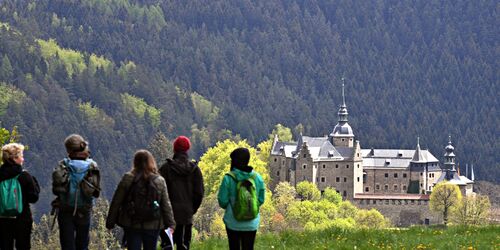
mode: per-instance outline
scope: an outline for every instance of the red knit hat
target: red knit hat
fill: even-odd
[[[176,138],[173,144],[173,148],[174,152],[186,152],[190,149],[191,145],[189,138],[188,138],[185,136],[180,136]]]

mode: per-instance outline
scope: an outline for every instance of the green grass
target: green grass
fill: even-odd
[[[290,231],[277,234],[265,234],[257,235],[255,245],[255,249],[500,249],[500,225],[494,225],[482,227],[450,227],[446,229],[435,227],[426,228],[422,227],[415,227],[407,229],[363,230],[350,230],[334,229],[322,231],[310,232],[294,232]],[[193,242],[193,249],[228,249],[227,239],[209,239],[202,242]]]

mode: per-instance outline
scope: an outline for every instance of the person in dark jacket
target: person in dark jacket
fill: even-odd
[[[23,154],[24,146],[17,143],[11,143],[2,147],[2,159],[3,163],[0,169],[0,182],[19,176],[18,179],[21,187],[23,210],[18,216],[12,217],[4,217],[0,218],[0,250],[10,250],[14,249],[14,240],[16,249],[21,250],[30,249],[31,247],[30,241],[33,221],[30,207],[30,203],[34,203],[38,201],[40,189],[37,180],[31,175],[27,171],[23,170],[24,157]]]
[[[172,159],[167,159],[160,169],[160,173],[166,181],[176,223],[176,229],[173,237],[175,246],[176,244],[178,249],[189,249],[192,233],[193,216],[197,211],[201,204],[204,193],[203,179],[201,171],[195,162],[189,160],[188,151],[191,145],[189,139],[184,136],[178,136],[173,144],[174,155]]]
[[[98,189],[90,195],[86,195],[82,186],[83,180],[88,173],[97,169],[97,163],[90,158],[89,143],[81,136],[77,134],[71,134],[65,139],[64,143],[68,156],[60,161],[53,173],[52,178],[52,192],[58,197],[53,203],[54,208],[58,210],[57,218],[59,229],[59,238],[62,250],[87,250],[89,243],[89,236],[92,208],[94,204],[94,198],[99,197],[100,193]],[[94,186],[101,186],[98,182]]]
[[[161,229],[166,229],[173,233],[176,225],[173,216],[166,183],[164,179],[159,175],[155,160],[151,153],[146,150],[140,150],[135,153],[133,163],[133,168],[123,176],[113,196],[106,221],[106,229],[113,229],[116,224],[124,228],[126,245],[129,250],[140,250],[142,245],[144,250],[156,250],[157,240]],[[136,196],[142,188],[142,186],[150,181],[157,191],[159,200],[153,202],[157,204],[159,211],[159,216],[147,220],[141,215],[137,215],[138,211],[133,208],[129,207],[131,201],[135,205],[138,204],[134,201],[141,199]],[[146,193],[150,193],[149,189]]]

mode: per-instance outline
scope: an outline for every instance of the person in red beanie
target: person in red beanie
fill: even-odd
[[[195,161],[189,161],[188,152],[191,146],[190,140],[185,136],[180,136],[175,139],[173,146],[174,155],[172,159],[167,159],[160,169],[160,173],[166,181],[169,195],[176,223],[176,229],[174,233],[174,244],[177,245],[177,249],[189,249],[192,233],[193,216],[197,211],[201,204],[204,193],[203,179],[201,171]],[[162,234],[162,239],[166,236]],[[163,242],[169,242],[168,240]]]

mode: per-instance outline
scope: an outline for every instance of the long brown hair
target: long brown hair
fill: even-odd
[[[158,170],[157,167],[156,162],[153,156],[149,151],[145,150],[138,150],[134,155],[133,166],[131,171],[134,175],[138,177],[141,176],[145,179],[148,179],[151,175],[158,174]]]

